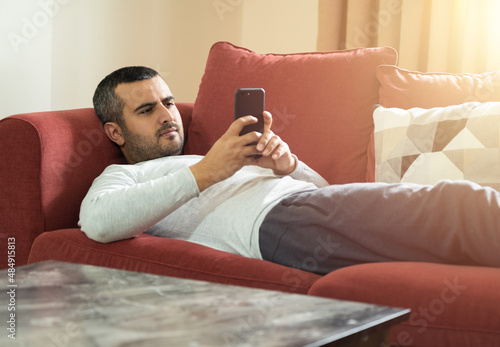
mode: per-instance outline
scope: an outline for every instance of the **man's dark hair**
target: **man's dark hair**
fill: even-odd
[[[156,71],[150,68],[141,66],[129,66],[117,70],[108,75],[100,82],[95,91],[93,98],[93,103],[95,111],[103,124],[110,122],[115,122],[121,126],[124,125],[123,112],[125,101],[118,96],[115,92],[116,87],[122,83],[130,83],[141,80],[150,79],[159,75]]]

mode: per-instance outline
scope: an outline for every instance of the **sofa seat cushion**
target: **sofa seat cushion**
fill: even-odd
[[[47,260],[55,260],[93,265],[161,275],[202,280],[213,282],[298,293],[306,293],[310,287],[320,276],[302,271],[292,269],[265,261],[241,257],[237,255],[216,250],[197,244],[185,241],[158,237],[146,234],[142,234],[135,238],[106,244],[99,243],[87,238],[80,229],[64,229],[44,233],[36,238],[31,250],[29,258],[29,263]]]
[[[312,295],[372,303],[382,305],[408,308],[412,310],[409,321],[394,327],[391,331],[391,340],[393,344],[403,346],[500,346],[500,269],[479,267],[408,262],[406,263],[372,263],[343,268],[327,275],[316,282],[308,293]]]
[[[210,51],[204,75],[201,82],[195,103],[186,147],[187,153],[204,155],[228,128],[234,118],[234,93],[237,88],[263,88],[266,92],[266,109],[273,114],[273,131],[286,141],[293,152],[332,184],[337,183],[362,182],[366,180],[367,147],[373,126],[372,106],[378,102],[378,83],[376,77],[376,69],[380,64],[395,63],[397,55],[394,49],[388,47],[366,48],[341,51],[288,54],[261,54],[224,42],[214,44]]]

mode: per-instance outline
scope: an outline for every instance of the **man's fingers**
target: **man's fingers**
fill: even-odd
[[[258,145],[257,146],[257,150],[261,151],[264,156],[268,156],[269,155],[273,152],[281,145],[282,141],[280,137],[275,134],[271,132],[265,132],[259,141]]]
[[[280,158],[289,150],[287,145],[282,142],[280,142],[273,150],[266,154],[262,154],[265,155],[270,155],[273,160],[277,160]]]
[[[264,128],[264,132],[270,131],[271,130],[272,122],[272,116],[270,112],[266,111],[263,112]]]
[[[233,136],[238,136],[243,128],[248,125],[252,124],[257,123],[258,119],[255,117],[248,115],[250,116],[247,116],[241,117],[234,121],[228,129],[226,133]]]
[[[257,142],[261,139],[262,134],[261,134],[257,132],[251,132],[238,137],[237,143],[245,145],[254,144],[253,146],[254,150],[257,146],[256,147]]]

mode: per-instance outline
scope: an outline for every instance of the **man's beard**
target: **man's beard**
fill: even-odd
[[[170,122],[164,124],[156,133],[155,139],[148,138],[148,137],[131,132],[126,126],[122,126],[123,135],[125,139],[125,143],[127,147],[128,158],[131,162],[136,163],[168,156],[172,156],[181,154],[184,142],[184,137],[182,131],[175,122]],[[173,141],[176,137],[175,134],[168,137],[169,143],[163,145],[160,141],[160,137],[161,133],[170,128],[175,128],[180,140],[179,142]]]

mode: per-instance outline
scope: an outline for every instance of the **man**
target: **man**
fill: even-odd
[[[500,193],[465,181],[456,182],[444,181],[434,186],[406,184],[353,184],[332,186],[290,152],[289,146],[271,131],[272,115],[264,112],[264,132],[238,136],[243,127],[257,121],[250,115],[236,120],[205,156],[181,155],[183,144],[182,123],[171,92],[164,80],[153,70],[143,67],[126,67],[111,73],[98,85],[94,97],[94,106],[108,137],[120,147],[130,165],[111,165],[96,179],[82,204],[79,225],[89,237],[102,243],[133,237],[143,232],[165,237],[187,240],[225,251],[324,274],[340,267],[366,262],[387,261],[419,261],[500,266],[500,236]],[[312,270],[306,260],[313,257],[318,265]],[[327,253],[317,253],[319,243]],[[262,154],[258,160],[254,154]]]

